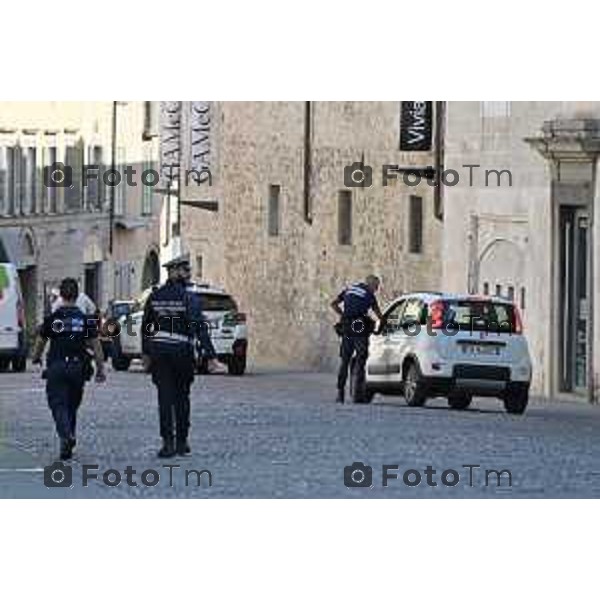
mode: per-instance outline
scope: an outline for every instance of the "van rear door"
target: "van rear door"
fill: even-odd
[[[21,299],[17,272],[15,266],[10,263],[0,263],[0,351],[15,350],[19,349],[19,333],[22,331],[19,323],[19,314]]]

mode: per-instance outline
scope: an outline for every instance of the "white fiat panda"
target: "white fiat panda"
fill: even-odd
[[[527,407],[531,375],[531,360],[518,309],[512,301],[497,297],[435,293],[414,293],[401,296],[392,302],[385,311],[378,335],[371,336],[366,378],[367,401],[371,400],[375,393],[392,394],[402,393],[410,406],[422,406],[429,397],[446,396],[452,409],[466,409],[474,396],[492,396],[501,398],[508,413],[522,414]]]

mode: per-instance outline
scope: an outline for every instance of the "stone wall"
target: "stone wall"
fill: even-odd
[[[381,186],[381,164],[432,165],[430,153],[408,154],[399,153],[399,102],[312,102],[312,174],[311,178],[312,224],[304,219],[304,170],[305,102],[225,102],[212,105],[217,160],[213,187],[187,192],[196,198],[215,197],[221,203],[218,214],[185,207],[182,215],[184,245],[194,257],[202,254],[205,279],[223,285],[238,298],[241,308],[248,313],[251,358],[255,364],[307,368],[329,368],[337,358],[336,338],[331,327],[335,320],[328,304],[344,285],[374,272],[382,277],[381,304],[407,289],[436,289],[440,283],[441,222],[434,218],[432,188],[425,183],[410,188],[401,182],[385,187]],[[408,198],[411,194],[422,195],[424,206],[423,254],[408,253]],[[353,245],[338,245],[338,193],[343,190],[351,190],[353,209]],[[345,188],[343,176],[344,166],[363,158],[373,169],[372,188]],[[267,231],[269,185],[281,185],[280,210],[280,234],[272,238]]]

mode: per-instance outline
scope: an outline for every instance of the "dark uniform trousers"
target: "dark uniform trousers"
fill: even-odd
[[[82,400],[85,384],[84,361],[80,359],[56,359],[47,365],[46,376],[47,380],[46,387],[48,402],[56,427],[57,432],[60,438],[66,439],[75,437],[77,413]]]
[[[174,429],[178,440],[187,440],[190,426],[190,389],[194,379],[194,357],[193,350],[190,346],[173,352],[151,352],[151,371],[153,383],[157,386],[158,396],[160,427],[160,435],[164,440],[173,441],[174,437]]]
[[[351,358],[355,353],[356,357],[355,369],[357,369],[355,382],[358,390],[364,389],[366,363],[368,358],[369,340],[368,336],[359,336],[355,337],[344,335],[341,342],[340,351],[341,362],[338,374],[338,390],[344,390],[348,375],[348,371]]]

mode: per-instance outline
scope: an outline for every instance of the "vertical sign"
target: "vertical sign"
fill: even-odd
[[[402,101],[400,115],[400,151],[430,151],[432,147],[432,101]]]
[[[182,157],[182,148],[181,144],[182,138],[182,103],[178,101],[166,101],[160,103],[160,170],[161,184],[171,184],[179,177]]]
[[[208,181],[212,186],[212,171],[214,167],[214,154],[213,141],[214,137],[213,124],[213,116],[212,103],[207,101],[190,101],[189,126],[189,151],[190,181],[194,181],[197,185]]]

